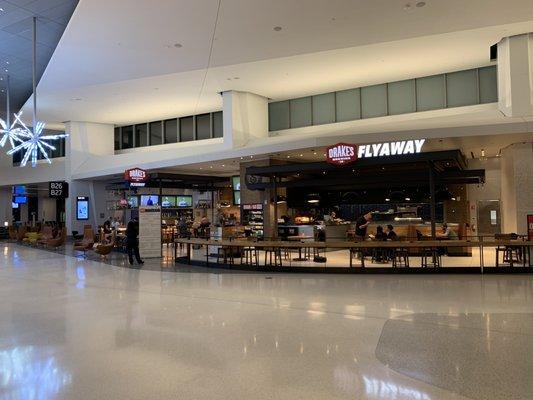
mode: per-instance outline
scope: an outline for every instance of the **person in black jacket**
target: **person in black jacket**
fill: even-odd
[[[128,222],[126,233],[126,243],[129,261],[130,265],[134,264],[133,256],[134,254],[138,264],[141,265],[145,262],[141,259],[139,251],[139,241],[138,243],[139,225],[137,220],[133,219]]]

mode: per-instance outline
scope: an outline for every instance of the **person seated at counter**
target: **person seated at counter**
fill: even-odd
[[[379,241],[384,241],[387,239],[387,235],[384,231],[382,226],[377,226],[375,234],[370,234],[369,237],[374,240]]]
[[[441,232],[437,232],[437,237],[443,239],[456,240],[459,238],[458,237],[457,233],[450,228],[447,223],[443,223]]]
[[[363,239],[366,237],[367,233],[367,228],[370,223],[372,219],[372,215],[370,212],[360,217],[356,220],[355,232],[356,238]]]
[[[394,227],[390,224],[388,225],[387,226],[387,233],[386,231],[387,240],[389,240],[393,241],[398,240],[398,237],[395,231],[394,232]]]

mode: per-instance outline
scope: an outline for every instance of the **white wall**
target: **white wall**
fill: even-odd
[[[510,146],[502,151],[501,172],[501,187],[503,230],[505,232],[515,232],[521,234],[527,234],[526,214],[533,214],[533,143],[529,143],[520,143]]]

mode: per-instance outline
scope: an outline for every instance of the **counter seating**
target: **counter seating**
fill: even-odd
[[[500,258],[502,258],[502,262],[505,264],[509,264],[510,267],[513,267],[516,262],[518,264],[525,260],[526,255],[523,246],[498,245],[496,248],[496,267],[500,267]],[[512,233],[508,234],[495,234],[494,237],[495,241],[502,241],[515,240],[519,237],[516,233]],[[500,253],[502,256],[504,257],[500,257]]]

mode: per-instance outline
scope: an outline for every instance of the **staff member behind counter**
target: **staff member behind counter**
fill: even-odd
[[[356,238],[364,239],[366,237],[367,233],[367,228],[370,223],[372,219],[372,215],[370,212],[360,217],[356,220],[355,232]]]

